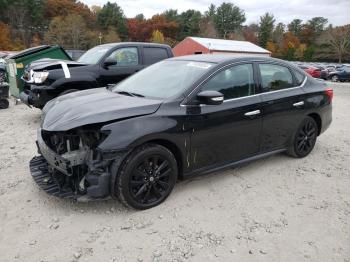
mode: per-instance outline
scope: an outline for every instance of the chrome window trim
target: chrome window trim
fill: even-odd
[[[246,61],[239,61],[233,62],[222,67],[218,69],[212,73],[202,81],[198,84],[195,87],[187,96],[184,100],[192,95],[198,88],[200,86],[206,81],[210,78],[215,74],[220,71],[225,69],[226,68],[236,64],[246,63],[250,63],[253,64],[254,62],[255,61],[250,61],[244,60]],[[185,101],[182,101],[180,105],[181,106],[187,106],[187,105],[182,103]]]
[[[262,95],[267,94],[280,92],[292,90],[296,89],[303,88],[307,81],[308,77],[306,75],[301,85],[294,87],[287,88],[279,90],[265,92],[247,96],[243,97],[234,98],[225,100],[224,99],[223,103],[228,102],[232,102],[232,101],[244,99]],[[195,87],[195,88],[186,98],[190,96],[195,90],[209,78],[220,70],[230,65],[236,64],[239,63],[243,63],[241,62],[234,62],[236,63],[229,64],[217,70],[208,76],[208,77]],[[194,106],[192,105],[187,105],[182,103],[184,102],[181,102],[180,106],[184,107],[189,106]],[[201,104],[198,106],[211,106],[209,105]]]

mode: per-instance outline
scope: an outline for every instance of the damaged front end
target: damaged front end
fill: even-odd
[[[111,194],[111,163],[118,160],[118,154],[108,158],[104,157],[104,154],[98,149],[98,145],[109,135],[101,132],[99,128],[85,128],[78,128],[68,131],[48,131],[41,129],[38,130],[38,136],[37,145],[40,156],[34,157],[30,162],[30,167],[31,173],[34,179],[39,186],[48,193],[55,196],[66,198],[73,198],[79,201],[86,201],[96,199],[107,199]]]

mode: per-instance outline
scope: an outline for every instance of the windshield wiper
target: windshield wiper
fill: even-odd
[[[129,95],[127,96],[136,97],[144,97],[144,95],[139,94],[131,92],[123,91],[117,91],[118,94]]]

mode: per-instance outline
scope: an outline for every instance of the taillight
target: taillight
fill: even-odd
[[[328,97],[330,101],[331,102],[333,98],[333,89],[329,88],[328,87],[325,91],[325,92]]]

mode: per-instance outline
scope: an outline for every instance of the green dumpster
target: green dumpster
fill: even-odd
[[[66,60],[71,60],[70,56],[67,54],[63,48],[57,45],[52,46],[48,45],[44,45],[35,47],[24,50],[18,53],[7,58],[6,70],[7,78],[10,88],[10,94],[18,98],[19,97],[19,93],[23,91],[24,82],[21,78],[24,72],[24,68],[29,64],[34,61],[45,58],[57,59]]]

